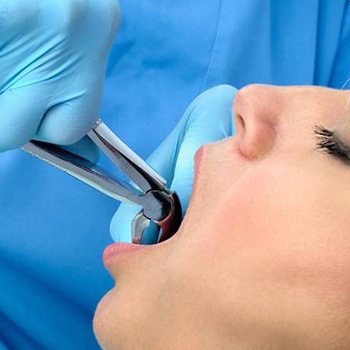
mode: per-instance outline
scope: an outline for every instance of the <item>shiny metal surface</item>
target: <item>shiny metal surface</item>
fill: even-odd
[[[154,189],[163,190],[166,186],[166,181],[150,166],[115,135],[107,126],[107,125],[100,120],[98,120],[95,126],[88,134],[91,140],[99,147],[101,151],[105,153],[114,164],[128,176],[131,180],[135,182],[140,189],[145,192]]]
[[[153,220],[160,228],[158,243],[172,236],[180,226],[182,217],[180,203],[176,194],[170,191],[166,186],[166,181],[153,169],[114,134],[102,121],[98,120],[95,126],[88,134],[90,138],[107,157],[139,187],[137,188],[117,178],[103,169],[85,159],[63,149],[58,146],[38,141],[32,141],[22,147],[24,151],[60,169],[108,196],[121,201],[136,204],[144,209],[133,219],[132,226],[133,242],[141,244],[143,234]]]
[[[151,220],[146,217],[143,213],[143,211],[140,211],[134,218],[132,222],[133,243],[137,244],[141,244],[142,238],[144,233],[149,226],[151,222]]]
[[[54,166],[101,192],[114,199],[139,205],[143,205],[142,192],[136,189],[128,184],[116,179],[110,174],[103,169],[85,159],[54,145],[37,141],[32,141],[22,147],[23,150],[33,156]]]

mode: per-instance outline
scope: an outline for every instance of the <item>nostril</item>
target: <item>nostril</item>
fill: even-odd
[[[275,130],[272,124],[262,121],[255,121],[250,125],[243,138],[240,144],[240,150],[242,154],[246,157],[250,159],[257,159],[265,156],[274,146],[276,137]]]
[[[241,135],[244,135],[246,128],[245,122],[243,118],[240,114],[237,114],[235,117],[235,124],[237,133]]]
[[[262,157],[271,150],[275,142],[275,138],[276,116],[278,115],[280,106],[279,102],[279,96],[276,89],[269,86],[257,85],[252,84],[242,88],[238,93],[234,104],[235,118],[235,124],[237,131],[237,137],[240,153],[245,157],[249,159],[256,159]]]

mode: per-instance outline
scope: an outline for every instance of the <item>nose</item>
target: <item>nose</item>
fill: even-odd
[[[266,85],[257,85],[249,85],[243,88],[238,93],[234,105],[236,130],[240,141],[239,146],[240,153],[245,157],[251,159],[255,159],[263,157],[273,149],[276,138],[276,129],[278,117],[282,104],[281,98],[279,92],[280,88]]]

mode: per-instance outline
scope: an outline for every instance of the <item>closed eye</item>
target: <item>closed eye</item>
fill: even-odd
[[[338,134],[334,131],[326,128],[322,126],[317,126],[317,124],[314,128],[314,133],[316,137],[316,149],[317,149],[325,153],[330,155],[340,161],[344,164],[350,166],[350,146],[343,141],[341,139]]]

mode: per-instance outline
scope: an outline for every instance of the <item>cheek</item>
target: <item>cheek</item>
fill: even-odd
[[[274,210],[276,199],[269,185],[272,181],[265,174],[256,172],[253,174],[246,172],[243,176],[229,185],[216,202],[215,208],[211,214],[211,225],[216,228],[214,235],[207,238],[215,241],[220,245],[225,245],[236,246],[240,242],[245,245],[257,244],[260,245],[266,238],[266,234],[274,229],[275,215]]]
[[[237,138],[233,138],[213,144],[206,145],[201,148],[196,155],[196,167],[194,188],[190,203],[183,225],[183,229],[190,233],[196,228],[203,227],[208,219],[211,218],[218,205],[229,189],[234,181],[241,176],[245,169],[246,164],[238,154]]]
[[[347,278],[350,255],[347,234],[350,221],[347,214],[343,212],[339,197],[330,207],[328,198],[330,193],[335,193],[328,181],[324,180],[317,180],[315,176],[310,177],[306,174],[298,179],[300,171],[296,172],[279,173],[275,166],[273,175],[267,172],[254,174],[251,178],[249,174],[229,190],[212,215],[212,219],[202,238],[208,246],[214,244],[218,247],[227,247],[223,251],[231,262],[240,262],[248,269],[248,266],[258,274],[264,275],[278,283],[289,285],[297,285],[302,284],[324,289],[334,292]],[[289,182],[288,177],[294,179]]]

